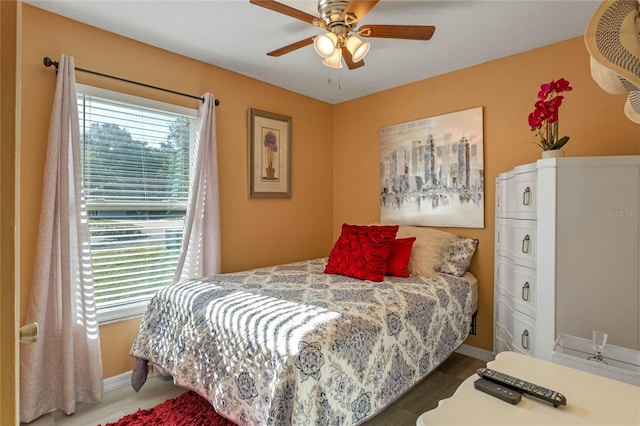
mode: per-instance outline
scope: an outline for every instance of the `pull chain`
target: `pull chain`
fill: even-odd
[[[337,89],[340,90],[341,90],[341,69],[338,69],[338,82]],[[332,70],[330,67],[328,70],[327,84],[331,84],[332,83],[331,74]]]
[[[327,71],[327,84],[331,84],[332,82],[331,76],[332,70],[332,69],[337,68],[338,76],[338,83],[337,87],[339,91],[341,88],[341,67],[334,67],[329,65],[331,65],[330,61],[327,65],[328,70]],[[342,58],[341,51],[338,55],[338,59],[340,66],[342,63]],[[329,59],[325,59],[326,62]]]

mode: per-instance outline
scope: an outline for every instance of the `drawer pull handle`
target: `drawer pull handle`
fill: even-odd
[[[530,237],[528,233],[523,239],[522,242],[522,249],[521,249],[523,253],[529,253],[530,251]]]
[[[525,349],[530,349],[530,343],[529,334],[528,330],[525,329],[522,334],[521,337],[521,344],[524,350]]]
[[[529,301],[530,299],[530,284],[527,282],[525,282],[522,288],[522,294],[521,296],[524,301]]]
[[[523,194],[522,203],[526,206],[531,205],[531,189],[528,185],[524,190]]]

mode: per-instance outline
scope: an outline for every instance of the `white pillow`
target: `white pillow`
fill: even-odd
[[[408,270],[411,275],[420,275],[427,276],[436,274],[435,266],[441,263],[446,249],[459,238],[454,234],[428,227],[404,226],[400,226],[396,236],[398,238],[416,237],[411,254],[408,266]]]

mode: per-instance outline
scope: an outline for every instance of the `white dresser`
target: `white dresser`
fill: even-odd
[[[563,334],[589,339],[594,329],[607,331],[610,344],[640,351],[640,156],[617,156],[613,157],[580,157],[547,159],[517,167],[513,170],[499,175],[496,182],[495,273],[494,304],[495,319],[494,348],[496,354],[507,349],[550,361],[556,337]]]

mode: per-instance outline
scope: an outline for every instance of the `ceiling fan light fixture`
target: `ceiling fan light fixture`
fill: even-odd
[[[312,15],[280,2],[282,0],[250,0],[250,3],[288,16],[323,29],[324,33],[318,36],[312,36],[267,53],[268,56],[277,57],[309,45],[313,43],[315,52],[323,59],[324,65],[334,68],[341,68],[344,56],[344,66],[350,70],[357,69],[365,65],[363,58],[367,55],[370,48],[370,43],[362,41],[359,37],[365,37],[413,40],[430,40],[435,31],[435,26],[419,25],[375,25],[369,24],[358,27],[361,21],[380,0],[317,0],[319,17]]]
[[[335,54],[336,50],[336,46],[338,38],[337,35],[331,32],[328,32],[325,34],[317,36],[314,40],[314,48],[317,54],[324,58],[331,58]]]
[[[327,66],[327,67],[339,69],[343,67],[342,61],[341,58],[342,57],[341,52],[339,49],[335,49],[334,53],[331,57],[327,58],[322,61],[323,65]]]
[[[351,53],[353,62],[359,62],[365,57],[368,52],[370,48],[370,43],[362,41],[355,36],[350,36],[346,42],[346,46],[349,52]]]

